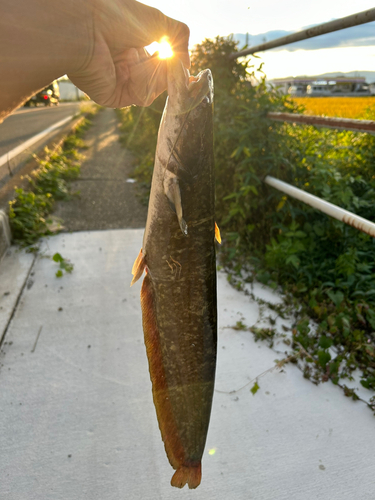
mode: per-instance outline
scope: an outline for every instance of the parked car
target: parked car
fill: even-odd
[[[293,85],[289,87],[288,92],[291,96],[304,96],[306,93],[305,86]]]
[[[306,94],[309,96],[328,96],[332,95],[332,87],[329,85],[316,85],[312,84],[314,85],[308,85],[307,87]]]
[[[32,106],[32,105],[36,106],[40,104],[44,104],[46,106],[58,105],[60,97],[59,85],[57,81],[54,81],[44,89],[33,96],[23,105],[26,106]]]

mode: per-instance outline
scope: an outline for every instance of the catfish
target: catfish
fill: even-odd
[[[195,488],[201,483],[201,465],[209,424],[213,397],[217,351],[217,300],[215,238],[220,241],[220,234],[215,222],[215,191],[213,141],[213,81],[211,71],[207,69],[192,77],[177,57],[167,60],[167,84],[168,96],[160,124],[143,246],[133,266],[133,284],[146,272],[141,289],[142,320],[154,402],[161,435],[170,464],[176,470],[170,484],[181,489],[187,483],[189,488]]]

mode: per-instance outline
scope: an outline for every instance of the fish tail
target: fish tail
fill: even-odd
[[[168,387],[165,374],[160,343],[160,336],[156,319],[155,303],[153,287],[150,276],[147,274],[144,279],[141,291],[141,302],[144,336],[147,355],[152,386],[153,398],[160,430],[169,462],[174,469],[179,469],[184,462],[185,453],[179,436],[169,397]]]
[[[198,465],[183,465],[177,469],[173,476],[171,480],[171,485],[175,487],[181,488],[188,484],[189,489],[194,489],[198,487],[201,481],[201,464],[200,461]]]

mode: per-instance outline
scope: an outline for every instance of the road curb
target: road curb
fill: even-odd
[[[49,145],[53,141],[59,140],[64,137],[76,126],[78,122],[82,120],[83,116],[81,115],[72,118],[71,120],[57,128],[50,127],[51,131],[33,144],[29,148],[22,150],[17,154],[11,157],[9,161],[5,162],[0,170],[0,189],[29,162],[32,157],[32,154],[38,153],[43,148]],[[5,154],[2,158],[6,156]]]
[[[63,142],[68,134],[73,130],[85,119],[85,115],[81,115],[68,122],[65,126],[53,131],[53,133],[46,138],[44,137],[40,143],[36,143],[34,152],[39,150],[43,147],[52,145],[51,144],[54,140],[53,151],[59,147]],[[0,207],[0,263],[8,248],[11,246],[12,237],[7,210],[4,206],[2,210]],[[12,159],[14,163],[9,171],[14,174],[19,173],[21,169],[27,165],[32,159],[30,156],[30,151],[22,151],[20,154]],[[9,174],[4,178],[0,179],[0,183],[2,186],[11,179],[11,175]],[[32,167],[31,170],[36,169]]]

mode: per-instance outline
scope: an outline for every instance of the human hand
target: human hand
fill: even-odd
[[[157,57],[150,57],[144,47],[155,41],[167,36],[175,54],[181,59],[186,68],[190,68],[190,60],[188,52],[189,30],[186,25],[166,16],[158,10],[133,0],[92,0],[88,3],[91,29],[89,31],[87,52],[89,56],[78,69],[68,72],[69,78],[98,104],[109,107],[122,107],[134,104],[142,106],[149,106],[156,97],[167,88],[166,63]]]

